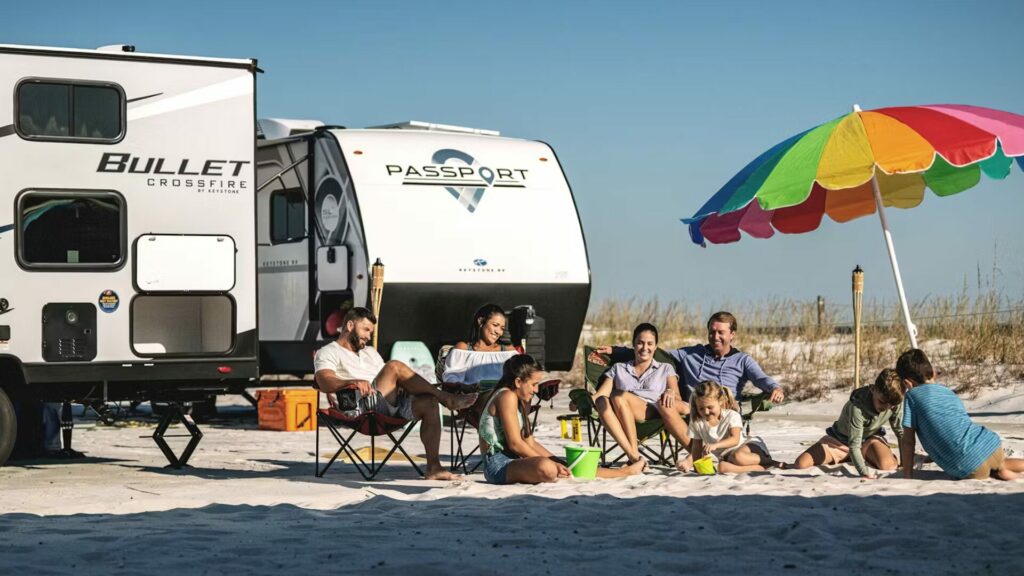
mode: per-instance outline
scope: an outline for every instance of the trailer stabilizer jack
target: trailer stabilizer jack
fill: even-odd
[[[154,440],[169,462],[169,467],[179,469],[186,466],[189,459],[202,438],[203,434],[190,415],[184,413],[180,404],[176,403],[170,403],[162,417],[153,435]],[[165,439],[172,437],[189,437],[190,439],[179,457],[175,455]],[[179,420],[190,434],[187,435],[165,436],[166,431],[175,419]]]

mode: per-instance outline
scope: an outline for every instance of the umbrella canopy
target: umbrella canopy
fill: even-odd
[[[825,214],[838,223],[877,212],[873,186],[877,185],[884,207],[910,208],[921,204],[926,187],[940,197],[956,194],[977,185],[983,173],[989,178],[1002,179],[1008,175],[1014,158],[1024,170],[1024,116],[975,106],[945,104],[886,108],[865,111],[855,108],[853,112],[791,137],[760,155],[733,177],[691,217],[683,220],[689,227],[691,239],[698,244],[735,242],[741,238],[741,231],[755,238],[770,238],[776,231],[792,234],[817,230]]]
[[[977,185],[982,175],[1001,180],[1009,174],[1014,157],[1024,170],[1024,116],[987,108],[963,105],[928,105],[907,107],[893,107],[864,111],[855,105],[853,112],[791,137],[760,155],[725,184],[693,217],[683,220],[689,227],[691,239],[698,244],[735,242],[741,238],[740,230],[756,238],[770,238],[776,231],[795,234],[816,230],[826,214],[834,221],[843,222],[878,212],[911,346],[917,348],[917,331],[911,319],[884,207],[910,208],[921,204],[927,187],[940,197],[956,194]]]

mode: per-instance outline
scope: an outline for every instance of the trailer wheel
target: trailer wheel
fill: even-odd
[[[6,462],[12,451],[15,444],[17,431],[17,420],[13,405],[5,391],[0,388],[0,467]]]

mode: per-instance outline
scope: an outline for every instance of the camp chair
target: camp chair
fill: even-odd
[[[477,430],[482,413],[481,412],[497,382],[488,380],[475,384],[448,383],[443,381],[443,376],[447,354],[452,349],[452,345],[445,345],[440,349],[435,366],[436,377],[443,391],[451,393],[478,393],[479,397],[475,405],[459,411],[449,411],[450,441],[450,469],[454,471],[461,468],[464,473],[472,473],[479,467],[482,461],[478,461],[471,470],[467,467],[468,459],[480,450],[478,442],[467,453],[463,446],[467,425]],[[535,429],[542,401],[549,401],[559,392],[560,380],[550,380],[540,384],[535,400],[530,407],[531,426]]]
[[[400,451],[421,477],[424,473],[401,445],[413,429],[416,422],[371,411],[352,416],[334,406],[334,400],[327,394],[332,406],[318,410],[315,459],[316,465],[316,477],[322,477],[343,452],[348,455],[352,463],[363,478],[368,481],[373,480],[397,450]],[[320,430],[325,426],[338,443],[339,447],[323,468],[320,467]],[[370,436],[370,458],[368,463],[352,446],[352,441],[357,434]],[[376,453],[376,436],[387,436],[393,445],[384,458],[377,462]],[[401,435],[396,438],[395,433],[401,430]],[[341,430],[348,430],[347,436]]]
[[[588,440],[591,446],[596,446],[600,440],[605,459],[608,451],[606,447],[608,434],[602,425],[591,400],[591,396],[598,386],[600,378],[615,360],[607,355],[602,355],[608,365],[590,362],[589,358],[594,348],[585,346],[584,351],[586,388],[570,391],[570,397],[575,405],[581,418],[587,422]],[[678,452],[681,447],[660,428],[661,422],[658,418],[637,425],[638,449],[647,456],[656,462],[665,462],[663,456],[668,448],[674,459],[678,460]],[[767,393],[752,394],[741,392],[737,399],[745,432],[749,437],[752,418],[757,412],[770,410],[772,406]],[[655,453],[649,446],[645,446],[644,442],[653,438],[656,431],[660,431],[661,450]],[[659,348],[655,354],[655,359],[660,362],[669,362],[678,368],[674,358],[667,352]],[[683,396],[684,401],[689,401],[689,389],[680,382],[680,392]],[[625,454],[620,454],[613,462],[621,460]],[[613,439],[611,451],[618,447]]]
[[[754,393],[741,392],[737,400],[746,436],[750,437],[750,426],[755,413],[762,411],[768,411],[773,407],[773,403],[769,400],[770,394],[764,392]]]
[[[586,422],[588,442],[590,446],[600,446],[602,450],[602,465],[614,464],[626,458],[626,454],[603,426],[592,400],[592,395],[596,390],[604,373],[613,363],[608,355],[602,355],[608,365],[590,362],[589,358],[594,348],[585,345],[584,350],[585,367],[584,372],[586,388],[571,390],[570,397],[578,412],[580,418]],[[639,452],[653,464],[675,465],[681,447],[665,430],[661,418],[657,417],[636,424]],[[659,348],[655,353],[655,359],[660,362],[667,362],[675,365],[674,359],[666,352]],[[616,449],[622,452],[609,461],[609,454]]]

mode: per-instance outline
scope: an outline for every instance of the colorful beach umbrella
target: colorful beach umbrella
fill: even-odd
[[[982,175],[1001,180],[1009,174],[1014,158],[1024,170],[1024,116],[977,106],[945,104],[883,108],[865,111],[856,106],[852,112],[787,139],[760,155],[733,177],[690,218],[681,220],[688,225],[692,241],[702,246],[739,241],[742,232],[756,238],[769,238],[776,232],[795,234],[817,230],[825,216],[842,223],[878,212],[912,346],[917,347],[916,330],[910,317],[884,208],[913,208],[923,201],[926,187],[939,197],[957,194],[977,185]]]

